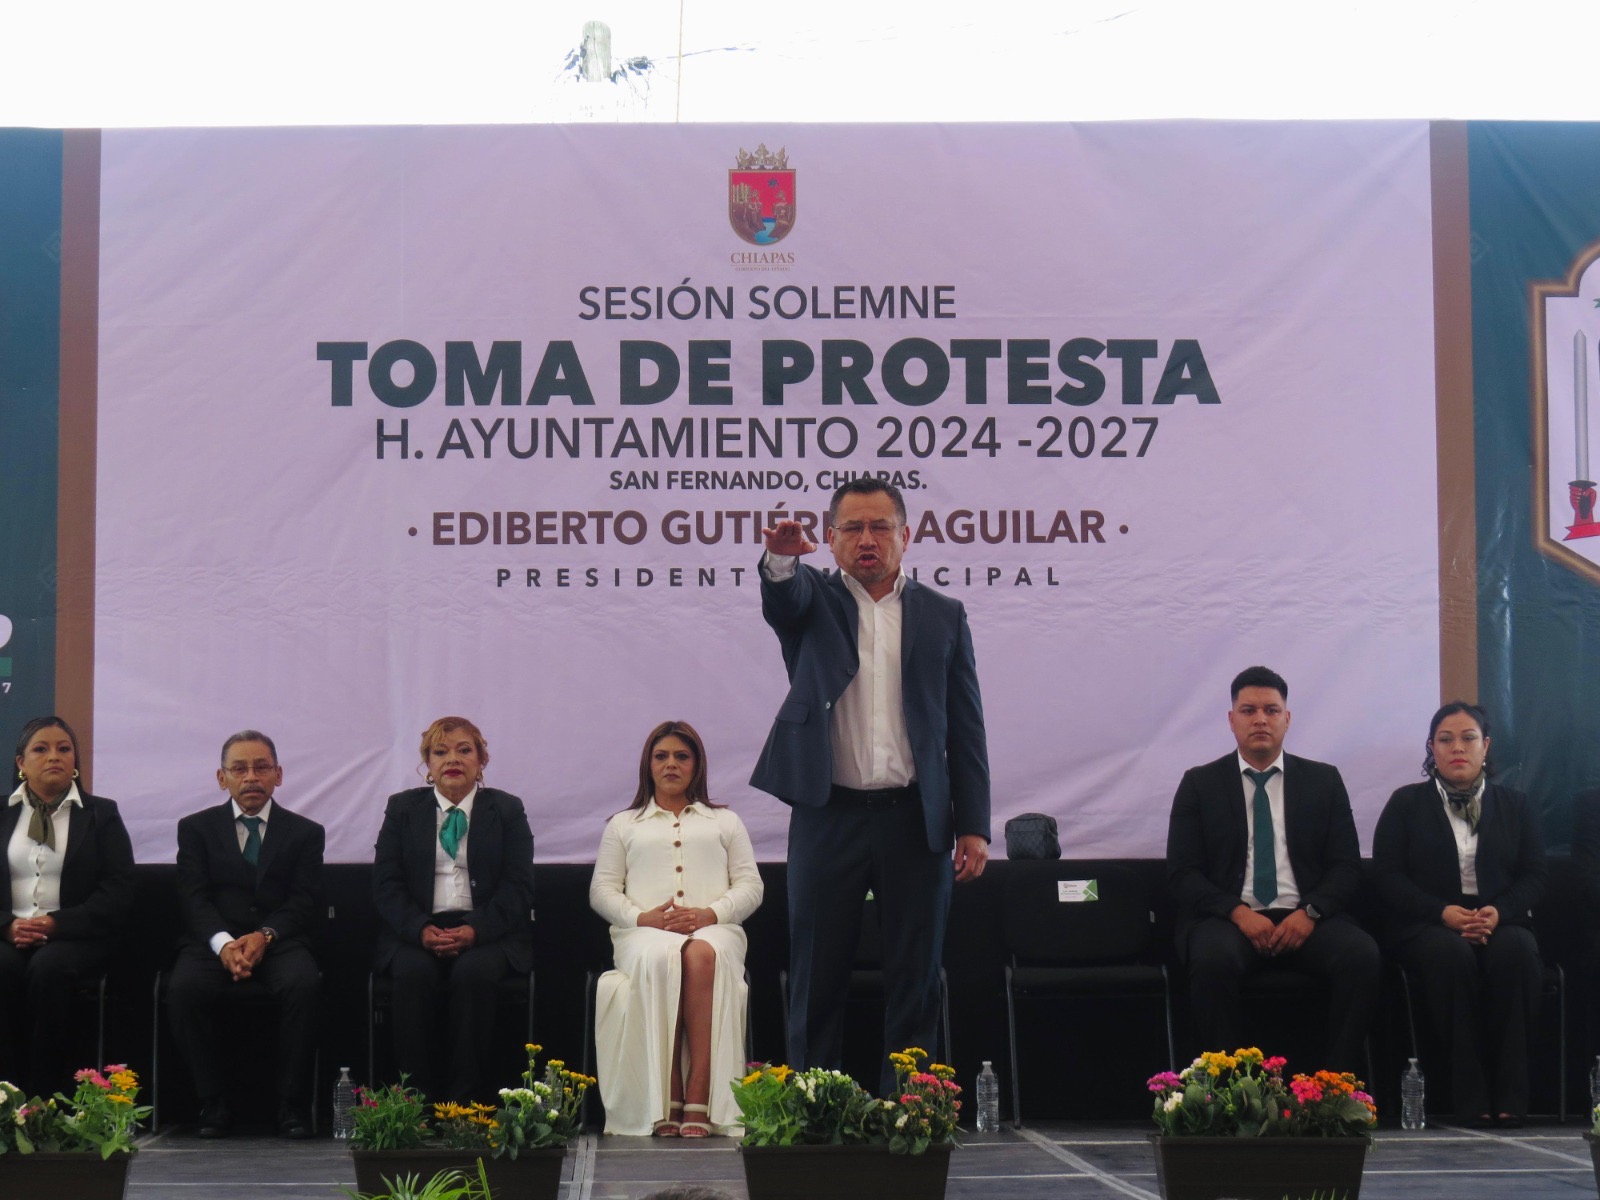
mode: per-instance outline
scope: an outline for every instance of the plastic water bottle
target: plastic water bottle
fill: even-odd
[[[984,1060],[976,1082],[976,1128],[979,1133],[995,1133],[999,1131],[999,1083],[990,1060]]]
[[[355,1086],[349,1074],[350,1068],[340,1067],[341,1073],[334,1089],[332,1107],[332,1119],[333,1135],[335,1139],[348,1140],[354,1131],[354,1112],[356,1105]]]
[[[1419,1067],[1417,1058],[1411,1057],[1409,1069],[1403,1075],[1401,1083],[1402,1107],[1401,1125],[1403,1130],[1414,1131],[1424,1129],[1426,1124],[1425,1111],[1425,1076]]]
[[[1600,1108],[1600,1056],[1597,1056],[1595,1065],[1591,1070],[1589,1076],[1589,1087],[1591,1119],[1596,1108]]]

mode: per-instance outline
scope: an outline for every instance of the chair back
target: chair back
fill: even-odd
[[[1068,964],[1125,961],[1139,957],[1149,946],[1152,934],[1152,915],[1146,889],[1137,873],[1126,865],[1046,860],[1011,863],[1006,878],[1003,906],[1003,936],[1009,952],[1019,960]]]

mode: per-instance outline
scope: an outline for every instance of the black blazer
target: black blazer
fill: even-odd
[[[902,701],[930,850],[949,850],[959,834],[990,838],[990,778],[983,713],[970,631],[962,604],[908,578],[902,592]],[[763,615],[779,638],[790,684],[751,779],[752,785],[791,804],[818,806],[827,804],[832,781],[831,709],[860,668],[857,646],[858,605],[837,571],[826,574],[801,561],[791,579],[774,584],[761,575]]]
[[[113,937],[125,923],[131,908],[135,887],[134,860],[129,836],[114,801],[80,792],[82,807],[69,808],[67,843],[61,878],[61,908],[50,914],[57,921],[55,937],[63,939],[101,939]],[[6,850],[19,822],[28,819],[28,805],[0,803],[0,926],[8,925],[17,915],[11,911],[11,881]]]
[[[231,800],[185,817],[178,822],[177,884],[184,923],[183,944],[207,947],[215,933],[227,931],[237,938],[265,926],[273,927],[279,938],[268,950],[269,955],[293,944],[307,944],[319,918],[325,831],[321,824],[292,812],[273,800],[257,866],[246,863],[240,846]]]
[[[1241,901],[1247,869],[1248,828],[1238,754],[1232,752],[1214,762],[1187,770],[1175,794],[1169,822],[1167,853],[1168,880],[1178,904],[1178,947],[1185,946],[1189,925],[1204,916],[1228,919]],[[1359,892],[1362,878],[1359,842],[1345,785],[1334,766],[1285,754],[1283,775],[1285,838],[1302,905],[1314,904],[1324,917],[1347,911]]]
[[[1395,790],[1381,814],[1374,837],[1373,874],[1391,938],[1402,939],[1422,926],[1439,925],[1442,907],[1459,902],[1462,894],[1457,848],[1451,825],[1435,783],[1430,779]],[[1547,872],[1539,822],[1524,794],[1489,782],[1484,792],[1475,860],[1480,903],[1496,907],[1504,924],[1530,924],[1530,910],[1543,896]]]
[[[533,839],[522,800],[498,789],[480,786],[474,800],[467,841],[467,867],[474,906],[466,922],[475,930],[478,944],[504,942],[511,968],[524,973],[532,967]],[[377,968],[386,969],[398,945],[420,945],[422,928],[431,920],[438,805],[432,787],[420,787],[390,796],[375,848],[373,883],[376,906],[382,919],[376,957]]]

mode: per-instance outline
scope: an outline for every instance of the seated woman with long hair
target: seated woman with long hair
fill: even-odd
[[[743,1074],[746,989],[742,971],[747,940],[740,923],[758,908],[764,892],[749,837],[736,813],[709,800],[704,742],[687,722],[667,721],[650,732],[641,755],[637,792],[630,807],[610,818],[602,837],[590,889],[590,906],[610,923],[616,969],[602,977],[596,1004],[597,1073],[609,1134],[697,1137],[738,1132],[738,1111],[727,1082]]]

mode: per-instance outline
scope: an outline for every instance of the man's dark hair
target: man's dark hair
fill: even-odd
[[[894,504],[901,525],[908,523],[906,506],[901,491],[891,483],[877,477],[863,476],[848,481],[837,488],[830,501],[828,514],[830,527],[835,524],[840,504],[845,496],[853,494],[867,494],[886,493]]]
[[[267,745],[272,754],[274,766],[278,765],[278,757],[275,744],[271,738],[262,732],[251,729],[246,729],[233,734],[223,744],[220,756],[220,765],[226,766],[228,752],[233,745],[243,742],[260,742]]]
[[[1272,688],[1277,690],[1286,703],[1288,696],[1288,685],[1280,675],[1265,666],[1252,666],[1240,672],[1232,681],[1229,701],[1236,703],[1240,692],[1245,688],[1251,687]]]

